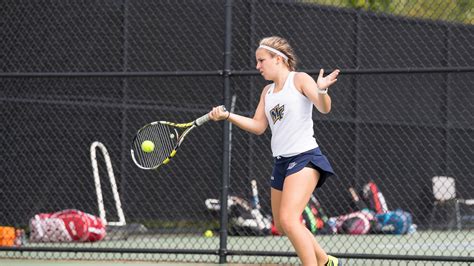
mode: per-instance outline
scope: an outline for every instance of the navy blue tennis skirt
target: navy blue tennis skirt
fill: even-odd
[[[282,190],[284,181],[286,177],[299,171],[305,167],[309,167],[317,170],[320,174],[320,178],[316,187],[321,187],[329,176],[335,175],[334,171],[326,156],[323,155],[319,147],[316,148],[291,157],[275,157],[271,180],[271,187],[278,190]]]

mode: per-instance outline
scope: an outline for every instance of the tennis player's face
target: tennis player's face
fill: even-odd
[[[257,49],[256,54],[256,61],[257,63],[256,68],[266,80],[273,80],[276,72],[276,57],[272,57],[269,52],[264,49]]]

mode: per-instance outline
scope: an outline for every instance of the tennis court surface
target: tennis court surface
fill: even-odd
[[[435,231],[424,232],[420,231],[413,234],[400,236],[370,235],[353,236],[349,235],[317,236],[318,240],[324,248],[332,253],[363,254],[397,254],[402,256],[399,260],[370,260],[371,265],[410,265],[414,261],[404,261],[403,256],[471,256],[474,251],[474,242],[468,240],[474,238],[474,231],[451,232]],[[8,251],[0,253],[1,265],[115,265],[204,265],[215,264],[219,261],[217,255],[164,254],[116,253],[84,252],[47,252],[43,253],[35,252],[17,252]],[[201,236],[177,234],[160,234],[154,235],[131,237],[126,240],[105,241],[91,244],[28,244],[27,247],[86,248],[119,248],[125,246],[140,249],[167,249],[176,248],[179,242],[179,249],[192,249],[197,246],[217,250],[219,246],[219,237],[206,238]],[[251,251],[259,249],[270,252],[292,252],[293,250],[289,241],[284,237],[228,237],[228,250],[235,250]],[[228,256],[229,265],[275,265],[298,264],[296,257],[286,258],[283,262],[281,257],[263,256]],[[347,265],[366,265],[368,260],[349,258],[343,258]],[[469,265],[466,263],[426,261],[423,265],[461,265]],[[273,241],[278,244],[262,248],[261,243]],[[346,245],[355,242],[360,245]],[[232,264],[232,261],[239,262],[241,264]],[[462,234],[464,238],[460,238],[458,234]],[[432,236],[436,234],[436,239]]]

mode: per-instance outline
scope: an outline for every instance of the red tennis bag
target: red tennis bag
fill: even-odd
[[[344,234],[351,234],[355,235],[368,234],[371,230],[376,221],[374,216],[371,212],[367,211],[358,211],[337,217],[336,224],[337,232]]]
[[[73,209],[69,209],[52,213],[41,213],[36,215],[30,219],[30,242],[93,242],[101,240],[106,237],[106,224],[102,219],[93,215],[85,213],[81,211]]]

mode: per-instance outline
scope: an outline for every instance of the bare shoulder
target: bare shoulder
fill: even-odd
[[[297,90],[304,94],[304,88],[307,87],[309,86],[307,85],[314,83],[314,79],[308,74],[305,72],[296,72],[294,78],[294,84]]]
[[[271,84],[267,84],[263,89],[261,95],[262,97],[267,93],[270,88]]]
[[[294,80],[295,84],[297,83],[301,84],[306,82],[309,81],[313,80],[313,79],[310,75],[305,72],[295,72]]]

